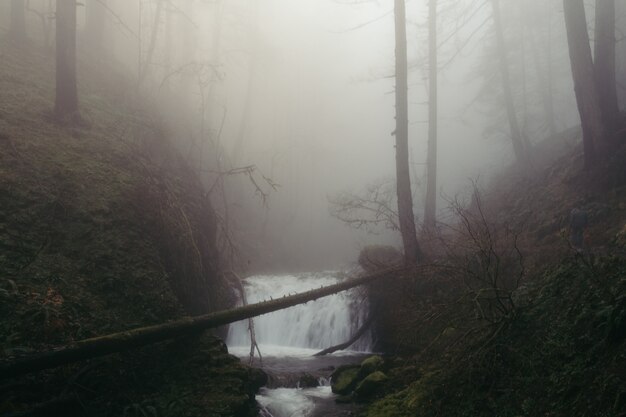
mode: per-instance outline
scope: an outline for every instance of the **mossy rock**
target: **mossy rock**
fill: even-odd
[[[356,386],[359,380],[360,365],[345,365],[339,367],[331,376],[331,388],[333,393],[343,395],[350,394]]]
[[[364,360],[361,364],[361,369],[360,374],[363,378],[372,373],[380,369],[384,362],[383,358],[377,355],[374,355]]]
[[[300,376],[300,377],[298,381],[298,386],[301,388],[313,388],[319,386],[319,382],[317,378],[311,374],[305,373]]]
[[[355,396],[360,399],[366,399],[371,397],[378,393],[382,392],[383,387],[389,378],[383,372],[379,371],[375,371],[369,375],[359,383],[354,391]]]

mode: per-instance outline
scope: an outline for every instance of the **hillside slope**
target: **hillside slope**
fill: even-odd
[[[49,52],[13,46],[10,42],[0,41],[0,238],[0,353],[4,359],[62,345],[66,342],[224,308],[230,301],[230,293],[219,272],[218,254],[215,248],[215,216],[197,178],[168,142],[168,132],[155,121],[158,117],[132,99],[133,88],[120,76],[106,73],[106,69],[79,64],[79,74],[93,74],[80,79],[81,123],[78,127],[55,123],[51,117],[54,94],[54,60]],[[257,384],[248,370],[227,354],[224,344],[206,335],[180,343],[172,342],[27,377],[1,387],[0,413],[27,410],[39,404],[60,402],[64,415],[140,415],[154,409],[160,415],[229,415],[254,411],[253,393]]]
[[[521,173],[516,167],[503,172],[487,187],[479,187],[465,205],[454,208],[461,221],[433,240],[434,262],[405,277],[391,298],[397,300],[386,315],[389,342],[405,358],[387,363],[390,380],[367,410],[367,416],[562,416],[617,417],[626,415],[626,185],[624,151],[617,153],[611,162],[593,174],[582,170],[581,148],[576,144],[577,131],[569,131],[538,146],[533,174]],[[573,208],[587,211],[589,220],[583,253],[573,249],[568,240],[569,215]]]

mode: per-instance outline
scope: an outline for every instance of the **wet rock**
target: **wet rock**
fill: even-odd
[[[384,385],[388,380],[388,377],[384,373],[380,371],[376,371],[369,375],[359,383],[354,391],[354,395],[360,399],[366,399],[370,398],[376,394],[382,392]]]
[[[358,383],[358,378],[360,370],[360,365],[345,365],[337,368],[331,376],[331,388],[333,393],[344,395],[350,394]]]
[[[300,376],[298,383],[299,388],[312,388],[316,387],[320,384],[319,383],[317,378],[310,374],[305,373]]]
[[[340,404],[349,404],[353,402],[353,400],[351,396],[345,395],[341,395],[335,398],[335,403]]]
[[[364,378],[370,374],[380,369],[384,362],[383,358],[377,355],[368,358],[364,360],[361,364],[360,377]]]

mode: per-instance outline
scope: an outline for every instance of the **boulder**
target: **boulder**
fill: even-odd
[[[337,368],[331,376],[331,388],[333,393],[343,395],[348,395],[353,391],[358,382],[360,367],[359,365],[345,365]]]
[[[380,371],[375,371],[369,375],[359,383],[354,391],[355,396],[360,399],[367,399],[382,391],[384,384],[388,381],[388,377],[384,373]]]
[[[313,388],[319,386],[319,383],[317,378],[312,375],[307,373],[303,373],[300,377],[298,381],[298,387],[301,388]]]
[[[368,375],[380,369],[384,361],[382,357],[377,355],[366,358],[361,364],[360,377],[364,378]]]

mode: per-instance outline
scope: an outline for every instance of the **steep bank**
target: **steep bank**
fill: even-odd
[[[611,163],[594,173],[586,173],[582,168],[582,154],[576,143],[576,131],[565,132],[571,147],[545,142],[536,152],[546,160],[537,160],[532,175],[522,175],[516,168],[502,173],[495,182],[454,210],[462,221],[430,241],[431,263],[399,279],[395,288],[384,289],[393,303],[384,316],[389,346],[401,359],[387,358],[389,382],[375,394],[365,414],[369,416],[624,416],[626,408],[626,259],[626,185],[624,173],[624,151],[616,153]],[[569,244],[569,215],[574,207],[588,213],[589,225],[586,231],[586,249],[580,254]]]
[[[53,57],[50,52],[18,47],[0,40],[0,268],[0,345],[4,358],[57,346],[66,342],[222,308],[230,304],[230,293],[219,273],[218,255],[215,246],[216,217],[197,177],[169,142],[167,130],[157,122],[158,117],[133,99],[133,89],[124,78],[81,62],[78,73],[92,75],[80,79],[81,114],[84,121],[78,127],[55,123],[51,117],[54,89]],[[141,415],[154,408],[161,415],[196,415],[200,410],[208,415],[230,415],[255,408],[252,395],[258,382],[227,352],[222,344],[207,335],[183,342],[173,342],[24,378],[2,386],[1,413],[28,410],[40,403],[63,400],[60,404],[76,415]]]

